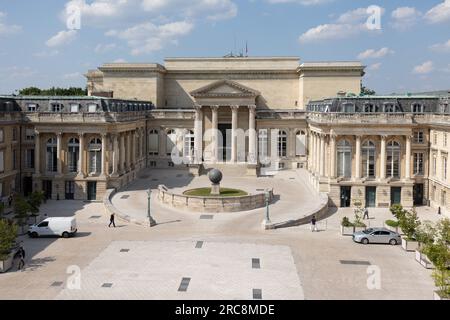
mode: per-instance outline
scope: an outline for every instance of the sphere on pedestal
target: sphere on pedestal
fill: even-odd
[[[210,180],[213,184],[220,184],[220,183],[222,180],[223,176],[221,171],[217,169],[213,169],[209,172],[208,176]]]

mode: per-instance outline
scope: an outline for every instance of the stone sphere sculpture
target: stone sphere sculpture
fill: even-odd
[[[222,180],[223,176],[221,171],[217,169],[214,169],[210,171],[208,175],[209,178],[213,185],[214,184],[220,184],[220,183]]]

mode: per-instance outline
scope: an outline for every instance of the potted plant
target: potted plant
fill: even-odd
[[[17,220],[18,228],[18,233],[19,235],[23,235],[27,233],[28,231],[28,226],[27,222],[29,217],[28,213],[32,211],[31,205],[23,197],[19,196],[17,196],[14,200],[14,205],[15,219]]]
[[[399,226],[399,221],[391,220],[386,220],[385,223],[385,227],[390,230],[396,232],[398,232]]]
[[[404,234],[402,238],[402,248],[407,251],[416,251],[419,247],[419,243],[416,238],[416,230],[421,224],[418,218],[416,211],[414,209],[410,212],[408,212],[402,217],[400,217],[399,222],[400,227]]]
[[[40,215],[39,213],[39,209],[43,202],[45,198],[45,194],[41,191],[37,191],[32,193],[29,197],[28,202],[30,206],[31,217],[35,218],[34,219],[34,220],[35,225],[37,223],[37,219]]]
[[[415,252],[415,256],[416,261],[420,263],[423,266],[428,269],[434,269],[434,266],[430,259],[428,258],[427,253],[431,245],[435,242],[436,234],[436,229],[431,222],[426,222],[417,228],[415,237],[419,244],[419,246]]]
[[[341,222],[341,235],[350,236],[351,236],[354,234],[355,230],[353,223],[351,223],[348,217],[343,217],[343,218]]]
[[[4,219],[0,219],[0,273],[6,272],[11,268],[13,263],[14,255],[11,251],[15,242],[16,237],[17,233],[17,226],[11,223]]]
[[[353,222],[354,228],[354,232],[357,232],[365,230],[367,227],[362,221],[362,217],[364,213],[364,208],[362,207],[362,203],[356,200],[354,204],[356,208],[354,209],[355,218]]]

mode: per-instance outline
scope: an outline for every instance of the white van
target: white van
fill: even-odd
[[[35,238],[41,236],[61,236],[67,238],[76,234],[77,230],[76,219],[73,217],[54,217],[48,218],[37,224],[30,226],[28,233],[30,237]]]

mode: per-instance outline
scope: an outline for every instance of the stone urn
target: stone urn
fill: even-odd
[[[217,169],[213,169],[209,172],[208,176],[212,184],[211,193],[211,195],[215,195],[219,196],[220,194],[220,182],[222,181],[223,175],[221,171]]]

